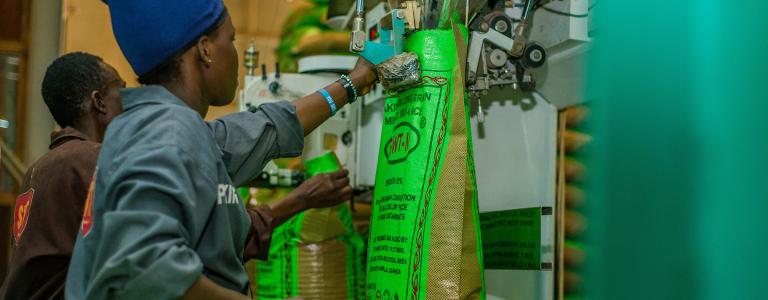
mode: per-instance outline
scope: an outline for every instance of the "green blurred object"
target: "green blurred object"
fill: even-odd
[[[240,197],[241,201],[244,203],[242,204],[247,206],[247,205],[250,199],[250,197],[249,188],[245,187],[240,187],[242,188],[237,188],[237,192]]]
[[[343,204],[333,207],[307,210],[296,215],[273,230],[268,261],[259,261],[256,265],[257,299],[284,299],[288,298],[323,299],[364,299],[364,255],[365,243],[359,233],[355,231],[350,208]],[[304,162],[308,178],[321,174],[335,172],[342,168],[334,152],[330,151]]]
[[[341,168],[337,155],[332,151],[328,151],[323,154],[319,156],[304,162],[307,178],[310,178],[316,175],[320,174],[337,172]]]
[[[325,4],[316,4],[312,6],[302,7],[297,8],[290,13],[283,25],[281,40],[277,50],[278,61],[281,63],[280,67],[282,72],[287,72],[294,73],[298,71],[298,66],[296,54],[291,51],[298,43],[301,38],[307,35],[316,34],[328,30],[328,28],[323,22],[325,14],[327,10],[327,3]]]
[[[327,36],[322,36],[323,34],[332,33],[346,33],[346,31],[335,31],[326,24],[328,11],[328,0],[315,0],[309,5],[302,5],[294,7],[283,24],[281,38],[276,54],[279,62],[281,71],[288,73],[294,73],[298,72],[298,60],[306,56],[321,54],[336,54],[347,55],[349,54],[347,50],[349,41],[345,40],[336,45],[339,41],[335,40],[333,35]],[[321,40],[326,40],[326,48],[312,48],[311,53],[301,53],[300,49],[301,41],[311,37],[316,37]]]
[[[768,216],[768,131],[765,74],[768,67],[768,0],[751,0],[735,2],[682,0],[678,1],[647,0],[642,2],[600,1],[591,12],[594,16],[592,27],[596,32],[590,53],[587,94],[594,108],[591,127],[596,139],[585,155],[590,166],[589,189],[590,248],[587,299],[768,299]]]

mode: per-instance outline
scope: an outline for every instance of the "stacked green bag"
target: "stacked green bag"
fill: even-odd
[[[364,299],[364,283],[363,260],[364,243],[362,237],[354,230],[350,208],[345,204],[330,208],[309,210],[292,218],[274,230],[268,260],[257,264],[257,299],[282,299],[294,297],[305,299]],[[305,162],[308,177],[338,171],[340,166],[334,152],[329,152],[319,157]]]
[[[405,91],[386,99],[381,147],[379,153],[368,255],[366,292],[369,299],[484,299],[482,251],[480,240],[476,188],[468,111],[464,86],[464,67],[466,59],[466,28],[452,23],[452,29],[423,30],[413,33],[406,42],[404,50],[418,54],[422,67],[422,85]]]
[[[336,31],[327,25],[328,0],[314,0],[306,2],[302,5],[294,5],[282,27],[280,43],[276,52],[277,58],[280,63],[280,71],[287,73],[298,73],[298,61],[302,58],[317,55],[351,55],[348,51],[349,43],[349,31]]]

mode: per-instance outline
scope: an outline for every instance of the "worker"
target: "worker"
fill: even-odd
[[[349,199],[352,192],[346,170],[323,176],[322,184],[308,189],[303,193],[315,194],[320,186],[334,190],[328,196],[315,199],[294,196],[254,210],[245,210],[233,188],[249,181],[259,174],[265,163],[273,158],[299,156],[303,148],[303,138],[346,104],[367,92],[377,79],[372,65],[361,58],[351,73],[315,93],[295,101],[264,104],[253,112],[240,112],[209,122],[203,120],[210,106],[228,105],[232,100],[237,86],[238,59],[234,44],[235,32],[229,15],[221,0],[109,0],[108,4],[115,36],[123,53],[144,86],[123,93],[125,110],[107,129],[94,177],[94,190],[89,195],[66,282],[66,297],[70,299],[140,299],[145,296],[154,299],[248,299],[248,277],[242,263],[251,258],[266,258],[272,229],[305,209],[333,206]]]
[[[108,123],[122,111],[120,90],[125,84],[114,68],[103,62],[101,58],[87,53],[75,52],[58,57],[47,69],[42,84],[42,98],[56,122],[62,129],[51,133],[50,151],[37,160],[28,170],[20,187],[21,193],[16,200],[13,216],[13,252],[9,265],[9,271],[0,291],[0,299],[63,299],[66,275],[82,215],[87,192],[95,167],[101,141]]]

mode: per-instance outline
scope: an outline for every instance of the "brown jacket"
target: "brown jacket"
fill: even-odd
[[[87,136],[73,128],[69,127],[51,134],[50,151],[42,157],[29,168],[21,187],[21,194],[17,199],[13,214],[13,254],[6,279],[0,288],[0,299],[63,299],[65,282],[70,260],[83,215],[85,202],[98,157],[100,144],[89,140]],[[246,242],[244,254],[246,260],[253,258],[266,259],[273,229],[271,211],[266,205],[248,209],[251,220],[251,225]]]
[[[13,254],[9,267],[9,272],[0,291],[0,299],[61,299],[70,259],[81,220],[90,181],[96,165],[100,144],[89,140],[85,135],[70,127],[51,134],[50,151],[42,157],[29,168],[20,189],[22,194],[18,197],[14,210],[12,229]]]

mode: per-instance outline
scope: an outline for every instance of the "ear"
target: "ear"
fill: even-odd
[[[92,104],[93,108],[98,112],[104,114],[108,113],[107,112],[107,107],[104,102],[104,98],[102,93],[98,90],[94,90],[93,92],[92,90],[90,97]]]
[[[210,67],[212,63],[212,56],[211,49],[212,43],[211,38],[206,35],[202,35],[198,40],[197,45],[198,55],[201,61],[206,67]]]

